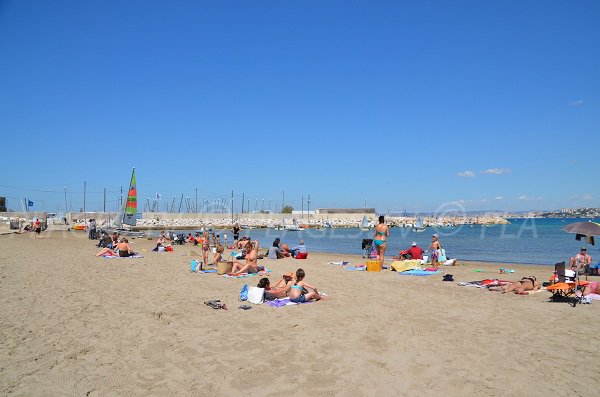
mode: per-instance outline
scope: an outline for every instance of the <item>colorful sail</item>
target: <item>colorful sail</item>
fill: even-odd
[[[135,169],[134,167],[132,174],[129,188],[126,203],[125,202],[124,218],[123,223],[132,226],[136,226],[137,202],[137,193],[136,184]]]

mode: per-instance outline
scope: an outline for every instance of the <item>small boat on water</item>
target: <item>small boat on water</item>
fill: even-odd
[[[303,229],[299,227],[299,225],[297,219],[294,218],[293,221],[292,225],[284,225],[283,230],[290,231],[300,231]]]
[[[367,216],[365,215],[362,220],[361,225],[361,230],[366,231],[370,230],[372,227],[369,222]]]
[[[417,217],[415,224],[415,227],[412,229],[414,233],[415,232],[419,233],[420,232],[424,232],[425,230],[425,229],[422,217]]]

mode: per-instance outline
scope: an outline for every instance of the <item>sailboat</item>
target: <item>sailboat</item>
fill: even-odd
[[[369,223],[367,216],[365,215],[362,220],[361,225],[361,230],[366,231],[370,230],[371,229],[371,225]]]
[[[135,168],[133,168],[127,196],[123,209],[116,217],[111,228],[109,228],[108,232],[116,232],[122,235],[137,237],[141,237],[145,233],[131,230],[131,227],[136,225],[137,203],[137,193],[135,172]],[[129,226],[128,229],[125,225]]]
[[[415,223],[415,227],[413,229],[414,232],[424,232],[425,230],[422,217],[418,216]]]
[[[300,231],[302,230],[299,226],[298,222],[296,218],[293,219],[293,224],[290,226],[286,225],[284,226],[284,230],[289,231]]]

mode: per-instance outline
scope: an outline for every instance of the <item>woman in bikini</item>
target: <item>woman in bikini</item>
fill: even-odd
[[[376,248],[377,252],[377,260],[383,263],[387,244],[387,239],[390,235],[389,229],[387,225],[385,225],[385,221],[384,216],[379,216],[379,224],[375,228],[375,233],[374,244]]]
[[[203,263],[207,264],[208,262],[208,252],[210,248],[209,232],[204,232],[202,240],[202,249]]]
[[[255,242],[248,241],[245,246],[245,258],[246,263],[244,264],[237,261],[233,261],[232,272],[228,275],[238,275],[242,273],[258,273],[258,269],[257,260],[258,256],[259,244],[258,240],[253,241]]]
[[[316,287],[311,285],[304,281],[305,274],[304,270],[300,268],[296,272],[296,282],[290,287],[289,293],[290,301],[294,303],[303,303],[309,301],[313,299],[318,300],[322,299],[322,296],[318,292]]]
[[[535,276],[527,276],[529,277],[524,277],[519,281],[507,284],[501,287],[501,292],[504,293],[514,291],[515,294],[521,294],[526,291],[530,291],[539,289],[541,285],[537,280]]]

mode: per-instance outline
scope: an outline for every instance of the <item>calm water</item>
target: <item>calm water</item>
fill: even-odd
[[[409,248],[413,240],[426,251],[430,243],[432,234],[437,232],[448,257],[469,260],[489,261],[513,263],[551,264],[565,260],[579,252],[580,248],[586,244],[582,241],[575,241],[575,234],[568,234],[560,229],[572,222],[584,221],[584,219],[510,219],[511,224],[486,227],[476,226],[467,226],[452,228],[427,228],[425,232],[415,233],[409,228],[392,228],[386,253],[387,257],[397,255],[399,251]],[[319,230],[309,229],[298,232],[259,229],[241,230],[241,236],[247,236],[260,241],[261,247],[268,248],[276,237],[280,237],[283,242],[291,246],[296,245],[300,238],[304,239],[309,251],[340,253],[340,261],[344,254],[362,254],[361,245],[363,238],[373,238],[374,231],[362,231],[356,227],[346,229],[327,229]],[[600,249],[589,245],[588,250],[595,263],[600,259]],[[228,237],[231,243],[232,235],[230,231]],[[220,229],[216,234],[223,234]]]

